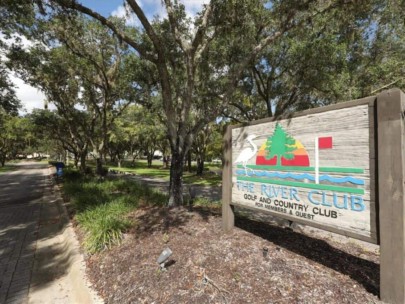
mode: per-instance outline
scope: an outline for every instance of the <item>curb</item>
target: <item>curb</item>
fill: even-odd
[[[62,197],[60,188],[50,178],[53,171],[49,170],[49,174],[46,174],[47,182],[42,200],[39,231],[39,238],[37,242],[37,247],[35,255],[34,269],[29,292],[29,304],[53,303],[68,304],[74,303],[87,304],[94,304],[105,303],[94,290],[86,277],[84,256],[80,253],[80,246],[74,230],[72,224],[69,219],[68,212]]]
[[[97,294],[90,283],[86,278],[84,257],[80,252],[80,245],[74,230],[70,221],[67,209],[61,195],[61,190],[59,186],[55,185],[54,188],[56,188],[55,195],[57,195],[57,199],[56,203],[61,213],[61,223],[63,231],[62,234],[63,241],[67,248],[69,248],[69,254],[72,261],[68,275],[73,291],[73,298],[75,299],[75,303],[90,304],[100,304],[105,302]]]

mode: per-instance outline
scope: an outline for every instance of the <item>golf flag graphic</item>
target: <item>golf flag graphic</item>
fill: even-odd
[[[315,140],[315,183],[318,184],[319,184],[319,149],[332,149],[333,144],[332,137],[316,137]]]
[[[332,137],[319,137],[318,140],[318,145],[319,149],[331,149],[332,147],[333,142],[332,141]]]

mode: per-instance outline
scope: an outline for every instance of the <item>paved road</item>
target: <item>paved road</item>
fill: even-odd
[[[28,300],[28,295],[33,267],[38,233],[41,202],[46,183],[47,166],[33,163],[27,164],[18,164],[18,170],[0,174],[0,303],[26,303]]]

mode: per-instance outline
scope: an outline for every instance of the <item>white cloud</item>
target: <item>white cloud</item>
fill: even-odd
[[[196,14],[202,10],[203,4],[207,4],[211,1],[209,0],[182,0],[184,1],[179,1],[184,4],[186,13],[188,17],[194,18]],[[145,4],[145,8],[147,5],[150,9],[150,12],[148,12],[147,16],[153,16],[158,15],[160,19],[164,18],[168,15],[165,8],[161,1],[162,0],[144,0]]]
[[[143,10],[148,19],[151,20],[156,16],[160,19],[167,18],[167,13],[164,5],[163,5],[161,0],[144,0],[141,2],[137,1],[139,5]],[[211,0],[184,0],[180,1],[185,5],[185,10],[188,17],[194,18],[197,13],[201,11],[204,4],[208,4]],[[128,25],[133,25],[140,26],[140,22],[134,14],[130,14],[124,5],[120,5],[110,14],[113,16],[118,16],[116,17],[126,18]]]
[[[26,49],[33,46],[34,45],[33,41],[29,40],[24,36],[15,33],[8,39],[6,38],[4,34],[0,32],[0,40],[3,40],[6,44],[7,45],[12,46],[10,45],[15,44],[20,46],[24,49]]]
[[[8,70],[8,74],[10,81],[16,86],[14,87],[16,94],[17,98],[21,101],[23,108],[20,112],[21,115],[25,112],[29,113],[35,108],[44,108],[44,101],[46,98],[44,94],[39,90],[27,84],[21,79],[16,76]],[[3,40],[6,44],[10,46],[14,44],[20,45],[23,49],[27,49],[33,46],[34,42],[29,40],[23,36],[16,34],[10,39],[6,39],[2,33],[0,33],[0,40]],[[5,50],[0,49],[0,60],[6,61]],[[51,106],[50,108],[55,108]]]
[[[12,37],[8,39],[9,38],[6,38],[4,34],[0,32],[0,41],[4,42],[6,46],[10,47],[13,45],[17,45],[21,47],[21,48],[25,50],[34,45],[34,43],[23,36],[16,34],[12,35]],[[0,59],[1,61],[5,61],[7,60],[6,55],[6,49],[0,48]]]
[[[16,94],[19,100],[21,100],[23,106],[25,111],[29,113],[35,108],[44,108],[44,101],[46,98],[44,94],[39,90],[27,84],[21,79],[14,76],[10,74],[10,79],[16,86]]]
[[[138,26],[140,25],[139,21],[135,15],[128,10],[126,8],[124,5],[119,5],[115,10],[111,12],[111,16],[115,16],[121,18],[125,18],[126,24],[130,26]]]
[[[188,16],[191,17],[195,17],[196,14],[202,10],[204,4],[207,4],[211,1],[207,0],[184,0],[183,3],[185,5],[185,9]]]

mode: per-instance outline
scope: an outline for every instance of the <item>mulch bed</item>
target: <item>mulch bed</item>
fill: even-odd
[[[192,212],[182,208],[169,210],[155,207],[143,207],[130,215],[137,225],[126,234],[122,244],[114,248],[86,258],[88,275],[99,294],[109,303],[291,303],[381,303],[378,298],[379,286],[379,252],[369,251],[352,243],[341,243],[326,239],[315,238],[286,229],[242,218],[236,218],[236,228],[230,234],[223,234],[221,228],[221,217],[218,211],[196,207]],[[166,271],[160,271],[156,261],[160,254],[168,246],[173,252]]]

